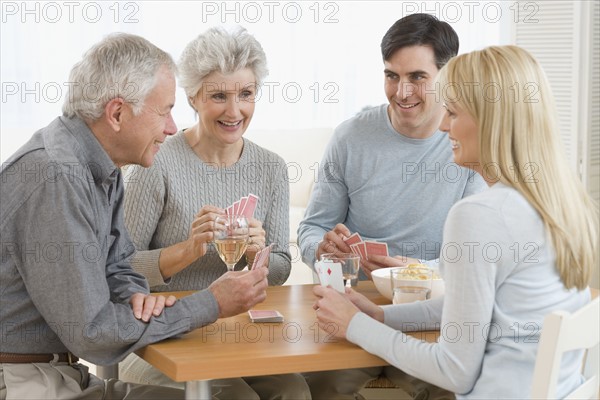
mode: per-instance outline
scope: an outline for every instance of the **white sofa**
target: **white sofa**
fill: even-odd
[[[298,226],[303,217],[316,177],[317,170],[326,146],[330,139],[334,128],[287,129],[275,130],[253,130],[251,126],[244,136],[261,146],[278,154],[286,161],[290,182],[290,249],[293,264],[291,276],[285,284],[313,283],[312,271],[302,262],[300,253],[297,243],[297,232]]]

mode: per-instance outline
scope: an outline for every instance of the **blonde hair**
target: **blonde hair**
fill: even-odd
[[[539,213],[552,240],[556,258],[557,268],[565,287],[583,289],[589,284],[594,266],[598,260],[598,209],[578,178],[568,165],[560,138],[553,98],[544,72],[533,56],[523,49],[516,46],[494,46],[455,57],[439,72],[438,79],[444,101],[467,113],[477,121],[480,138],[480,167],[484,174],[495,173],[487,179],[496,180],[519,191]]]

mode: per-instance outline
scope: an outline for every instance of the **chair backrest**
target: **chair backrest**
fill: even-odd
[[[562,311],[556,311],[545,317],[537,354],[533,378],[532,391],[532,398],[539,399],[555,399],[559,371],[563,352],[579,349],[587,349],[583,370],[583,374],[586,380],[583,384],[567,395],[564,399],[592,399],[597,398],[600,385],[599,370],[600,314],[600,298],[596,298],[576,312],[572,314]]]

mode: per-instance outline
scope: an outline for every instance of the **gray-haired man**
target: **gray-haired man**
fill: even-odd
[[[246,273],[228,273],[205,289],[179,301],[149,296],[146,280],[131,269],[128,259],[135,250],[123,224],[123,183],[119,167],[126,164],[151,165],[161,143],[177,130],[170,113],[175,101],[175,64],[169,55],[141,37],[117,33],[106,38],[89,50],[71,72],[69,92],[61,116],[39,131],[3,165],[0,171],[0,232],[1,238],[0,281],[0,398],[129,398],[183,398],[183,392],[175,389],[136,385],[115,380],[103,381],[87,372],[87,368],[77,363],[77,355],[100,365],[114,364],[143,346],[202,326],[224,317],[243,312],[266,297],[267,270],[263,268]]]

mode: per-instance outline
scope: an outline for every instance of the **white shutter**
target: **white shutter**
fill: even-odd
[[[600,204],[600,3],[593,1],[583,3],[582,10],[582,23],[581,27],[582,37],[582,42],[581,46],[585,51],[582,58],[582,79],[580,87],[581,93],[585,100],[580,115],[580,122],[581,128],[580,139],[582,178],[591,196]],[[595,267],[591,287],[600,288],[600,260]]]
[[[556,102],[560,128],[566,155],[571,166],[580,176],[593,198],[600,204],[600,4],[596,1],[541,1],[520,1],[513,3],[510,9],[513,13],[513,42],[531,52],[540,62],[547,74]],[[597,264],[591,286],[600,288],[599,267]]]
[[[578,135],[578,121],[577,112],[580,101],[578,94],[580,75],[580,33],[578,27],[581,23],[579,10],[580,6],[579,1],[519,1],[513,5],[514,43],[530,51],[538,60],[548,76],[557,107],[559,126],[567,158],[573,170],[579,172]],[[519,6],[518,15],[515,7]]]
[[[587,135],[585,136],[584,153],[584,174],[585,182],[589,191],[595,200],[600,204],[600,3],[595,1],[589,4],[590,25],[589,30],[591,32],[590,43],[590,56],[589,60],[591,80],[589,91],[588,118],[586,122]]]

